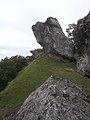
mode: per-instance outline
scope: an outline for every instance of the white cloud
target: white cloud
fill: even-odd
[[[47,17],[56,17],[59,21],[62,27],[63,27],[64,33],[67,26],[69,24],[75,22],[79,19],[83,17],[89,12],[90,8],[90,0],[0,0],[0,58],[1,58],[6,55],[7,56],[18,54],[28,55],[30,50],[40,47],[39,43],[38,45],[37,43],[30,27],[38,21],[42,21],[43,22],[45,21]]]
[[[5,47],[9,48],[8,47],[12,48],[16,47],[14,48],[20,48],[18,47],[22,48],[26,47],[30,47],[30,42],[31,36],[25,32],[16,30],[11,28],[4,28],[6,29],[1,29],[0,32],[0,41],[1,39],[0,44],[1,42],[0,47],[6,46]],[[37,42],[35,41],[31,41],[31,44],[35,44]],[[31,47],[32,49],[32,46]]]
[[[40,45],[35,42],[37,41],[33,40],[32,41],[32,36],[25,32],[16,30],[11,28],[4,28],[6,29],[1,29],[0,32],[0,56],[1,54],[0,58],[7,56],[11,57],[11,56],[15,55],[19,54],[17,55],[22,55],[26,56],[27,55],[31,55],[29,51],[34,49],[38,47],[40,47]]]

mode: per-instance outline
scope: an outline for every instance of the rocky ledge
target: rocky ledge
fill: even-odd
[[[71,82],[67,80],[60,79],[58,78],[50,77],[47,81],[33,92],[30,95],[26,100],[17,114],[17,116],[16,120],[90,120],[90,104],[87,102],[85,94],[82,92],[82,88]]]

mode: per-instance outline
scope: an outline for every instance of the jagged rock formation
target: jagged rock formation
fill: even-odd
[[[33,59],[35,59],[39,57],[44,54],[44,50],[42,49],[36,49],[29,52],[33,53],[32,54]]]
[[[29,96],[21,107],[21,108],[18,113],[17,116],[16,120],[90,120],[90,104],[85,100],[87,100],[85,95],[82,91],[81,87],[67,80],[60,79],[58,78],[50,77],[45,83],[38,88],[37,89],[36,91],[32,92],[30,96]]]
[[[78,72],[82,74],[83,75],[90,76],[90,11],[89,14],[85,17],[79,20],[77,24],[77,26],[75,30],[75,40],[76,42],[79,55],[76,60],[77,60],[77,66]]]
[[[67,59],[72,60],[73,56],[73,46],[69,41],[63,32],[61,27],[58,21],[57,20],[57,19],[51,17],[47,18],[47,19],[45,23],[39,22],[37,22],[34,26],[33,24],[32,29],[36,38],[37,42],[42,46],[46,54],[47,52],[48,54],[51,58],[52,58],[60,60],[64,60]]]

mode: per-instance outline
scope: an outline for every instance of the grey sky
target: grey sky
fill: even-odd
[[[76,22],[79,19],[87,15],[90,10],[90,0],[0,0],[0,59],[5,57],[6,56],[10,57],[11,56],[19,54],[22,55],[27,56],[25,55],[30,55],[30,53],[29,51],[40,47],[39,43],[38,45],[37,43],[30,27],[38,21],[42,21],[43,22],[45,21],[47,17],[56,17],[61,25],[65,33],[65,29],[67,28],[68,24]]]

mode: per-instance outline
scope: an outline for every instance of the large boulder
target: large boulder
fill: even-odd
[[[51,77],[47,80],[47,81],[33,92],[29,96],[21,107],[18,113],[17,112],[17,116],[16,120],[90,120],[90,103],[86,101],[88,100],[87,99],[85,95],[82,91],[82,88],[71,82],[67,80]]]
[[[32,29],[37,41],[43,48],[46,54],[47,52],[50,57],[60,60],[59,59],[61,60],[62,59],[67,59],[72,60],[73,56],[73,46],[67,38],[63,32],[61,27],[58,21],[57,20],[57,19],[51,17],[47,18],[47,19],[45,23],[39,22],[37,22],[34,26],[33,24]]]

